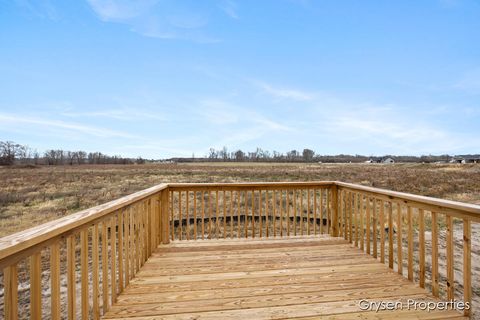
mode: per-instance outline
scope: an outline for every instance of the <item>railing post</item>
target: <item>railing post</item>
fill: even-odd
[[[168,220],[169,218],[168,212],[169,204],[169,192],[168,188],[164,189],[161,193],[161,212],[160,212],[162,224],[162,228],[161,232],[162,244],[167,244],[170,242],[169,233],[169,225],[170,225]]]
[[[338,186],[334,183],[331,188],[332,194],[332,205],[331,203],[332,209],[332,216],[331,231],[331,235],[334,237],[338,237],[338,231],[339,233],[338,224],[338,211],[339,213],[338,206],[339,203],[338,198]]]

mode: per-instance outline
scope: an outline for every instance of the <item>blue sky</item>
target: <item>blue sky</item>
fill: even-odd
[[[257,147],[284,152],[293,149],[311,148],[320,154],[443,154],[480,153],[480,2],[464,0],[398,1],[244,0],[95,0],[79,1],[27,0],[0,0],[0,140],[12,140],[42,151],[50,148],[95,151],[134,157],[161,158],[176,156],[204,156],[210,147],[249,150]]]

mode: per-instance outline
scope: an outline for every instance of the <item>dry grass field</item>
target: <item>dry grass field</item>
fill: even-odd
[[[393,165],[359,164],[300,164],[205,163],[197,164],[108,165],[18,167],[0,167],[0,237],[49,221],[74,212],[100,204],[163,182],[223,182],[246,181],[293,181],[336,180],[459,201],[480,204],[480,165],[420,164],[397,164]]]

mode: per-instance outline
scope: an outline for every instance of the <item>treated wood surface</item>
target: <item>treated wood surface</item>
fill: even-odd
[[[405,319],[462,319],[462,314],[455,311],[430,312],[415,310],[369,312],[360,310],[359,300],[379,301],[434,300],[426,291],[353,246],[346,240],[323,235],[319,236],[301,236],[278,239],[258,239],[176,241],[158,248],[127,287],[103,318],[108,319],[285,319],[289,318],[310,319],[324,318],[329,319],[382,319],[386,318]]]

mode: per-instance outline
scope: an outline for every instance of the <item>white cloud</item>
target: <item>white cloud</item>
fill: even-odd
[[[204,30],[208,23],[208,16],[205,12],[184,7],[179,6],[175,7],[176,3],[172,2],[155,0],[87,0],[92,9],[99,18],[103,21],[119,23],[129,26],[132,31],[147,37],[163,39],[180,39],[192,41],[199,43],[215,43],[221,40],[206,34]]]
[[[5,126],[7,125],[11,125],[15,127],[25,125],[29,125],[29,129],[27,131],[34,131],[30,124],[42,129],[42,132],[47,132],[53,129],[60,129],[70,133],[76,133],[103,138],[110,138],[114,137],[127,138],[135,138],[135,136],[127,133],[108,129],[85,125],[81,124],[35,117],[30,117],[22,115],[0,114],[0,123]]]
[[[69,117],[77,118],[82,117],[87,117],[98,118],[96,117],[108,118],[116,120],[130,121],[147,120],[166,120],[166,116],[157,114],[153,111],[143,111],[136,109],[108,109],[106,110],[94,111],[88,112],[84,112],[66,111],[61,113],[61,115]]]
[[[237,12],[237,3],[232,0],[226,0],[221,2],[220,7],[230,18],[235,19],[239,19],[239,16]]]
[[[58,11],[54,5],[52,4],[50,0],[40,0],[36,1],[26,0],[15,0],[15,2],[19,7],[23,9],[30,14],[37,17],[44,19],[48,19],[54,21],[59,20],[60,16]]]
[[[283,99],[289,99],[299,101],[306,101],[313,100],[313,94],[308,92],[296,89],[281,87],[276,87],[270,84],[264,82],[258,81],[252,81],[254,85],[260,88],[263,92],[272,96],[276,98]]]

